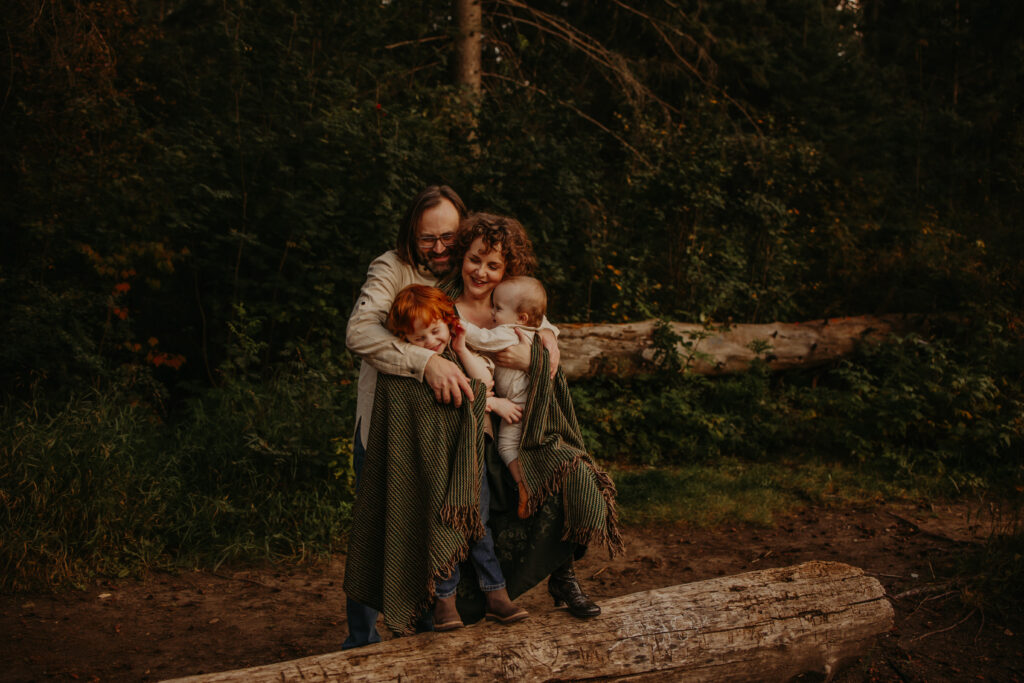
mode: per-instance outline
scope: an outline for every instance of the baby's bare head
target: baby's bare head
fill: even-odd
[[[546,292],[540,281],[532,277],[524,276],[516,276],[505,279],[498,284],[493,293],[494,304],[503,304],[516,314],[517,322],[533,327],[539,326],[546,314],[547,300]]]

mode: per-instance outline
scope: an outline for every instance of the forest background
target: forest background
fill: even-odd
[[[572,387],[581,422],[598,458],[616,468],[624,494],[632,481],[681,483],[674,492],[642,487],[639,496],[678,495],[688,469],[825,472],[818,494],[842,477],[878,496],[988,496],[1010,510],[1009,551],[984,569],[1019,598],[1022,572],[1019,493],[1024,485],[1024,244],[1019,235],[1024,204],[1024,4],[994,0],[666,0],[646,2],[484,1],[481,90],[454,84],[459,27],[454,5],[402,1],[12,0],[3,4],[0,52],[0,312],[0,589],[78,586],[90,577],[263,558],[315,558],[343,547],[352,498],[351,439],[357,361],[344,348],[344,326],[370,260],[391,246],[408,200],[428,183],[450,183],[472,207],[515,215],[534,240],[554,322],[627,322],[652,317],[720,325],[887,313],[924,314],[929,325],[821,368],[771,373],[762,362],[743,375],[710,378],[683,371],[670,334],[646,377],[589,379]]]

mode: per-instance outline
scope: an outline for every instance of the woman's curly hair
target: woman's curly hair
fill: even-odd
[[[477,212],[469,215],[461,221],[456,237],[456,242],[451,248],[455,263],[461,265],[467,250],[477,238],[482,238],[484,245],[489,249],[497,249],[505,261],[505,277],[532,275],[537,265],[532,245],[522,225],[514,218],[482,212]],[[453,276],[459,274],[462,268],[456,267],[453,271]]]

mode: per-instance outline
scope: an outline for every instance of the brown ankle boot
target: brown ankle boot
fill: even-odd
[[[486,618],[495,621],[505,624],[509,624],[524,620],[530,615],[525,609],[515,605],[510,599],[505,588],[496,589],[485,593],[486,609]]]
[[[464,626],[456,607],[456,596],[453,595],[446,598],[437,598],[434,607],[433,613],[434,631],[448,631],[458,629]]]

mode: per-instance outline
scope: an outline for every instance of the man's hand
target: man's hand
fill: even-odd
[[[470,402],[475,398],[470,382],[457,365],[435,353],[428,361],[424,370],[424,380],[432,389],[438,402],[453,403],[457,407],[461,406],[463,392]]]

